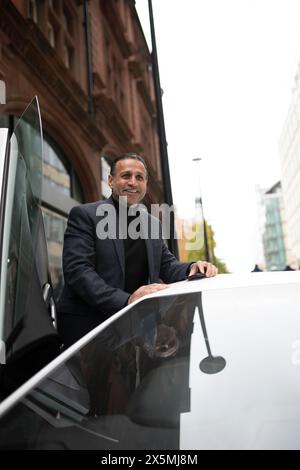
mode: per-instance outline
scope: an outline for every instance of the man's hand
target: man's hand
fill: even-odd
[[[190,269],[189,276],[199,273],[199,272],[203,274],[207,277],[213,277],[217,275],[218,269],[213,264],[206,261],[201,261],[199,260],[191,265]]]
[[[153,283],[155,284],[144,285],[139,288],[130,296],[128,300],[128,304],[129,304],[142,297],[149,294],[159,291],[168,287],[168,285],[167,284]]]

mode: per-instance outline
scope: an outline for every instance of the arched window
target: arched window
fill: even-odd
[[[108,184],[108,176],[110,173],[110,167],[112,159],[110,157],[106,156],[102,156],[101,159],[101,187],[102,197],[106,199],[106,198],[110,197],[111,193],[111,190]]]
[[[54,189],[58,191],[67,196],[71,197],[71,176],[63,162],[64,160],[57,153],[51,145],[44,139],[43,146],[43,180],[49,184]]]
[[[63,240],[68,214],[72,207],[84,201],[83,191],[78,177],[71,161],[61,150],[52,138],[44,132],[43,143],[42,182],[41,201],[47,241],[49,265],[54,291],[55,300],[58,300],[63,286],[62,259]],[[0,127],[7,128],[13,130],[19,119],[16,115],[0,114]],[[31,122],[27,121],[27,138],[35,138],[34,127]]]
[[[43,199],[47,205],[51,205],[53,207],[57,207],[57,211],[67,215],[69,211],[75,204],[77,200],[79,202],[84,202],[83,191],[79,179],[71,162],[59,148],[55,142],[44,132],[43,151]]]
[[[66,226],[68,212],[74,205],[84,202],[83,193],[81,185],[72,164],[49,136],[45,134],[43,144],[43,176],[42,199],[42,205],[47,241],[50,272],[54,289],[55,299],[58,300],[62,290],[63,284],[62,261],[63,239]]]

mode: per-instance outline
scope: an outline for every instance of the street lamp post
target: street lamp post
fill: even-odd
[[[152,48],[152,60],[154,84],[157,112],[157,125],[159,141],[162,173],[163,181],[164,198],[169,207],[173,206],[173,201],[168,156],[167,144],[162,101],[162,92],[160,83],[160,79],[156,44],[156,40],[154,22],[152,3],[152,0],[148,0],[149,17],[150,25]],[[174,215],[171,211],[170,230],[170,238],[168,242],[170,251],[178,258],[178,246],[175,231]]]
[[[200,198],[199,198],[201,213],[203,224],[204,245],[205,257],[206,261],[210,262],[210,258],[209,247],[207,230],[206,223],[204,216],[203,202],[202,199],[201,178],[201,171],[199,167],[199,184]],[[192,161],[200,164],[202,158],[198,157],[197,158],[193,158]]]

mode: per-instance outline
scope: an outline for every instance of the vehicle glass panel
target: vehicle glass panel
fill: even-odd
[[[6,150],[7,145],[8,133],[8,129],[6,128],[1,128],[0,126],[0,200],[1,198],[2,190],[4,166]]]
[[[188,294],[144,300],[122,315],[67,361],[41,382],[1,420],[0,435],[0,448],[27,448],[108,449],[112,450],[125,449],[294,449],[299,448],[300,416],[299,340],[300,322],[299,312],[300,296],[299,284],[295,283],[279,285],[265,285],[206,291],[201,294]],[[201,370],[201,363],[208,357],[222,357],[226,366],[218,372]],[[22,422],[22,432],[16,432]]]
[[[1,337],[5,344],[6,350],[6,364],[1,371],[0,380],[0,399],[6,396],[32,375],[47,362],[45,350],[37,354],[37,344],[43,342],[48,337],[54,337],[53,327],[43,297],[42,289],[44,283],[48,278],[48,265],[46,243],[44,239],[44,232],[42,214],[40,207],[41,199],[42,169],[42,132],[38,100],[34,98],[17,123],[10,140],[8,180],[4,220],[0,286],[1,284]],[[55,356],[50,347],[49,361]]]
[[[13,410],[5,416],[1,428],[6,430],[6,436],[0,438],[0,447],[18,446],[22,448],[39,448],[82,449],[179,448],[181,414],[189,411],[190,403],[189,376],[189,364],[190,346],[195,308],[200,298],[198,293],[144,300],[115,321],[79,351],[69,360],[45,379]],[[21,435],[15,432],[21,420],[23,428]]]

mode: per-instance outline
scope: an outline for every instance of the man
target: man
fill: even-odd
[[[200,272],[208,277],[216,276],[217,268],[204,260],[193,263],[181,263],[170,253],[162,239],[159,221],[147,213],[140,214],[140,225],[147,227],[142,238],[128,237],[130,224],[137,218],[130,214],[130,210],[143,200],[146,193],[148,176],[145,161],[137,154],[123,154],[112,163],[109,185],[112,190],[112,195],[108,200],[75,206],[70,212],[64,241],[63,264],[65,285],[58,307],[58,328],[65,346],[68,346],[123,307],[148,294],[167,288],[167,284],[185,279],[189,275]],[[127,222],[120,228],[119,220],[125,209]],[[159,235],[151,239],[149,226],[157,230],[151,231]]]

